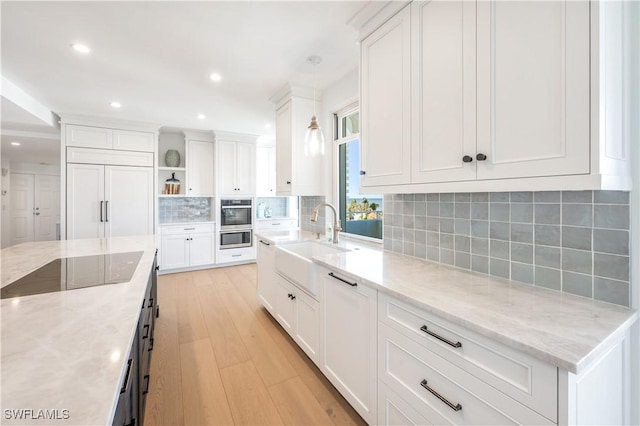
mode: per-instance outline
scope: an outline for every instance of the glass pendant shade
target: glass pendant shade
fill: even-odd
[[[310,157],[308,156],[315,157],[320,155],[324,155],[325,146],[324,137],[321,129],[317,122],[316,116],[314,114],[311,119],[311,122],[306,133],[304,141],[304,150],[305,156]]]

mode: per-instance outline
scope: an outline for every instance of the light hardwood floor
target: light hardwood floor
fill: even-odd
[[[251,425],[274,424],[309,425],[340,425],[365,423],[277,323],[259,303],[256,296],[256,264],[238,266],[160,276],[158,282],[158,302],[160,306],[160,316],[156,321],[154,350],[151,363],[151,376],[144,421],[148,425],[227,425],[234,424]]]

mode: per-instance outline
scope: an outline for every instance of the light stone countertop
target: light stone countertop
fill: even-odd
[[[43,424],[105,425],[111,424],[125,372],[129,349],[134,338],[140,311],[152,266],[156,247],[156,236],[143,236],[27,243],[0,250],[1,274],[1,287],[5,286],[56,258],[124,252],[144,251],[130,282],[2,300],[0,305],[1,327],[1,396],[3,424]],[[63,417],[63,410],[68,410],[68,420],[29,419],[21,421],[7,419],[6,411],[21,409],[40,410],[58,410],[57,415]]]
[[[574,373],[578,374],[592,361],[608,350],[638,318],[638,312],[624,307],[477,273],[386,251],[376,246],[344,238],[339,245],[353,251],[312,258],[314,262],[339,273],[348,279],[355,280],[492,339]],[[315,239],[315,234],[303,231],[256,232],[265,241],[278,245],[304,240]]]

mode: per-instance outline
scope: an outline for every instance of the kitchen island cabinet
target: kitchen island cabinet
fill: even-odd
[[[138,251],[143,253],[129,282],[1,300],[2,318],[2,400],[3,424],[33,424],[35,420],[4,417],[6,410],[32,409],[67,410],[68,418],[54,421],[59,425],[98,424],[112,424],[127,371],[128,362],[135,339],[143,307],[149,305],[148,292],[156,248],[156,236],[142,236],[41,242],[22,244],[3,249],[1,253],[1,283],[3,287],[57,258]],[[142,391],[146,384],[143,373]]]

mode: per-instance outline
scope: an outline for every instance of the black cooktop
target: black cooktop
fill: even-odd
[[[101,285],[123,283],[130,281],[141,257],[144,252],[125,252],[100,255],[73,257],[56,259],[14,282],[0,289],[0,298],[2,299],[71,290]]]

